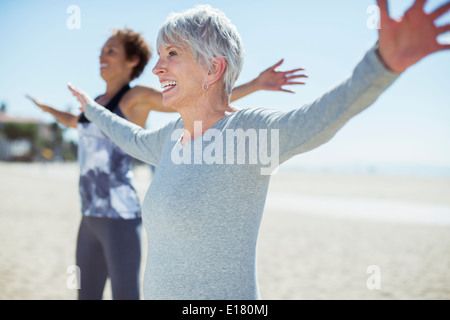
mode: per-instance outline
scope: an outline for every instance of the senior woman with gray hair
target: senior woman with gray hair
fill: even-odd
[[[157,44],[160,58],[153,70],[160,80],[163,90],[163,104],[179,112],[182,117],[153,132],[145,130],[114,115],[77,89],[68,86],[81,103],[87,117],[93,121],[125,151],[145,162],[159,166],[143,203],[143,219],[148,239],[148,257],[144,281],[144,295],[146,299],[259,299],[256,265],[256,251],[258,234],[270,178],[269,173],[282,163],[293,156],[312,149],[328,141],[348,120],[368,107],[404,70],[430,53],[450,47],[436,43],[436,36],[450,27],[435,27],[433,21],[450,9],[449,3],[428,15],[423,10],[424,1],[417,0],[401,20],[392,20],[387,12],[387,1],[378,1],[381,11],[381,28],[379,32],[379,42],[366,53],[349,78],[311,103],[299,109],[283,112],[257,108],[239,110],[229,104],[230,91],[242,67],[243,51],[240,35],[223,13],[208,6],[199,6],[179,14],[172,14],[160,28]]]

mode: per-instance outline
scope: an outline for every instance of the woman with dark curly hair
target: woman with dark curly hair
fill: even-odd
[[[132,170],[132,158],[121,149],[100,130],[97,125],[89,121],[83,114],[77,115],[52,108],[30,97],[34,103],[44,111],[53,115],[61,124],[78,129],[79,135],[78,157],[80,164],[80,174],[79,187],[81,199],[82,218],[77,241],[76,262],[81,271],[79,299],[101,299],[107,277],[111,280],[113,299],[139,299],[139,287],[141,252],[141,209],[137,194],[131,183]],[[156,89],[144,86],[129,87],[130,82],[140,76],[151,57],[151,49],[141,34],[128,29],[114,31],[101,50],[100,59],[100,74],[106,84],[106,92],[95,99],[97,103],[121,117],[144,128],[150,111],[176,112],[162,105],[162,93]],[[267,90],[292,92],[283,88],[284,85],[303,84],[292,80],[303,76],[294,74],[301,69],[284,72],[274,71],[283,62],[281,61],[263,72],[254,80],[234,89],[232,99],[235,100],[258,90]]]

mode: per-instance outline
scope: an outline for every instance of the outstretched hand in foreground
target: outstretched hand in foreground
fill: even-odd
[[[412,6],[407,10],[402,18],[395,20],[390,18],[388,10],[387,0],[377,0],[380,11],[379,48],[379,54],[385,64],[394,72],[401,73],[414,64],[423,58],[437,51],[450,49],[450,44],[441,44],[437,41],[437,37],[446,32],[450,31],[450,24],[439,27],[435,25],[435,20],[450,11],[450,2],[448,2],[432,12],[428,13],[424,12],[424,6],[427,0],[416,0]]]

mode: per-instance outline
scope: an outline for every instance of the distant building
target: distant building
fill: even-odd
[[[27,118],[10,116],[6,113],[4,107],[0,111],[0,161],[27,161],[64,159],[63,150],[62,130],[54,123],[46,123],[34,118]]]

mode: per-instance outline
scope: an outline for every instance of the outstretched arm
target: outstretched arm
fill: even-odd
[[[450,49],[450,45],[439,44],[436,39],[438,35],[450,30],[450,25],[436,27],[434,21],[445,13],[450,11],[450,3],[445,4],[436,10],[428,14],[422,10],[426,0],[416,0],[412,6],[400,20],[392,20],[389,16],[387,9],[387,0],[378,0],[381,14],[381,26],[378,45],[369,51],[355,69],[349,78],[311,103],[299,109],[286,113],[279,113],[271,118],[272,128],[280,128],[280,163],[296,154],[311,150],[328,141],[353,117],[371,105],[390,85],[405,70],[426,56],[441,50]]]
[[[256,78],[253,80],[240,86],[234,88],[232,92],[231,101],[235,101],[245,96],[255,92],[259,90],[276,91],[280,91],[284,92],[295,93],[293,91],[289,90],[283,88],[283,86],[292,85],[303,85],[306,83],[302,82],[293,81],[294,79],[303,78],[307,78],[307,76],[303,74],[297,74],[297,72],[305,70],[301,68],[287,71],[276,71],[275,69],[281,65],[285,61],[282,58],[279,62],[265,70]]]
[[[441,44],[437,41],[437,37],[446,32],[450,31],[450,24],[438,27],[435,25],[435,21],[444,14],[450,11],[450,1],[431,13],[426,13],[423,8],[427,0],[416,0],[413,5],[409,8],[401,19],[395,20],[390,18],[388,10],[387,0],[377,0],[380,11],[379,48],[379,54],[385,65],[393,71],[398,73],[402,72],[423,58],[437,51],[450,49],[450,44]]]
[[[75,115],[69,112],[66,112],[55,109],[49,106],[44,104],[38,100],[28,95],[25,96],[32,101],[35,105],[39,107],[42,111],[47,112],[54,116],[57,121],[66,126],[76,128],[79,117],[79,115]]]
[[[80,108],[89,120],[93,121],[102,131],[124,151],[134,157],[152,165],[158,165],[162,143],[165,139],[165,134],[171,130],[169,124],[161,129],[151,131],[143,129],[142,127],[127,120],[117,115],[95,102],[91,97],[81,90],[74,87],[69,84],[69,89],[81,104]]]

